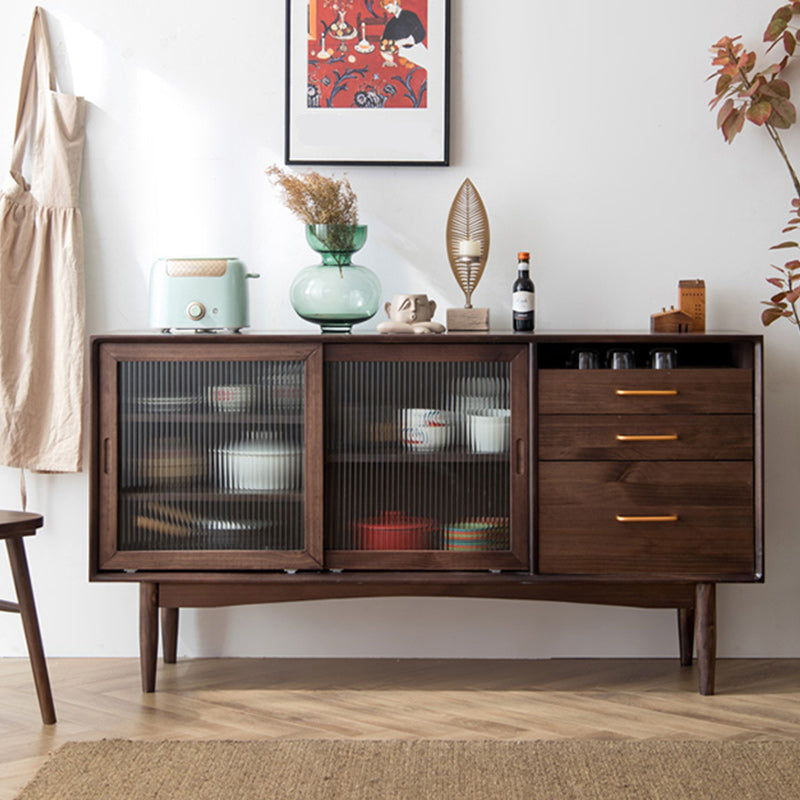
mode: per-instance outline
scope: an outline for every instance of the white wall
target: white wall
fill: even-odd
[[[517,249],[532,250],[540,329],[648,329],[649,314],[675,301],[679,278],[706,278],[709,328],[761,333],[759,303],[769,292],[764,280],[791,196],[791,185],[765,132],[750,128],[731,148],[723,143],[707,105],[712,89],[707,47],[723,34],[742,34],[755,47],[776,3],[676,0],[646,12],[632,0],[452,1],[452,165],[448,168],[347,168],[371,236],[359,259],[377,270],[387,298],[398,291],[426,291],[444,308],[463,302],[445,260],[443,233],[450,202],[464,178],[470,176],[483,196],[492,224],[491,263],[474,299],[506,328]],[[291,330],[302,327],[287,303],[288,283],[299,268],[314,261],[299,223],[282,207],[262,171],[283,153],[284,0],[139,0],[138,4],[88,0],[51,0],[46,8],[63,88],[85,96],[90,104],[83,188],[89,333],[145,327],[149,265],[160,255],[236,254],[263,277],[251,285],[253,328]],[[668,656],[677,652],[674,612],[482,600],[387,599],[316,602],[183,613],[181,655],[545,657],[558,656]],[[800,656],[800,581],[795,496],[800,479],[796,396],[800,390],[800,337],[787,325],[766,332],[767,584],[719,588],[719,651],[722,656]],[[87,583],[88,477],[81,475],[28,477],[29,507],[46,515],[46,529],[27,544],[47,653],[52,656],[134,655],[137,651],[137,593],[135,585]],[[4,0],[0,9],[0,133],[10,143],[32,2]],[[0,656],[25,654],[18,617],[0,614]],[[18,508],[18,472],[1,468],[0,507]],[[9,573],[1,563],[0,596],[12,595]],[[800,142],[793,132],[785,140],[799,158]]]

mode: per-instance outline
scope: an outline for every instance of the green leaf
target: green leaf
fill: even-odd
[[[789,56],[793,55],[795,50],[796,44],[796,40],[794,35],[789,31],[785,31],[783,35],[783,43],[785,51]]]
[[[774,78],[767,83],[764,88],[764,93],[769,94],[770,96],[788,99],[791,94],[791,88],[787,81],[778,78]]]
[[[796,110],[792,103],[785,100],[779,100],[777,99],[772,102],[772,113],[768,122],[776,128],[783,129],[789,129],[796,121],[797,117]]]
[[[781,37],[792,17],[792,6],[788,5],[779,8],[775,11],[765,32],[763,37],[763,41],[768,42],[772,42]]]

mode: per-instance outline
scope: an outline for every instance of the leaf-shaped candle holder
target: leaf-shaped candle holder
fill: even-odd
[[[466,296],[464,309],[447,309],[447,327],[451,330],[488,330],[488,309],[473,309],[472,296],[483,274],[488,258],[490,239],[489,220],[482,200],[472,181],[468,178],[463,182],[454,199],[449,212],[446,231],[446,241],[449,264],[458,284]]]

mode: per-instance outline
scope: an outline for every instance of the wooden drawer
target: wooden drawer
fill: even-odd
[[[753,386],[752,371],[745,369],[701,369],[687,368],[672,370],[539,370],[538,375],[538,408],[540,414],[647,414],[714,413],[726,414],[753,413]]]
[[[539,470],[538,571],[542,573],[683,576],[708,579],[739,579],[755,577],[753,467],[748,462],[652,462],[541,462]]]
[[[539,458],[545,460],[748,460],[753,459],[753,415],[710,414],[706,415],[642,415],[540,415],[537,441]]]

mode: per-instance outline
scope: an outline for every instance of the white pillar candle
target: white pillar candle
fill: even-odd
[[[459,248],[459,254],[465,256],[480,256],[482,249],[482,242],[479,240],[466,239],[460,241]]]

